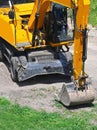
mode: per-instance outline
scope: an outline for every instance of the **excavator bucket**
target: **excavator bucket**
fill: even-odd
[[[63,104],[68,107],[69,106],[71,106],[83,104],[88,104],[93,102],[95,97],[94,90],[92,86],[90,85],[86,88],[88,89],[81,90],[75,89],[76,87],[74,83],[72,81],[71,83],[65,84],[63,84],[62,88],[58,96],[58,101],[59,101]]]

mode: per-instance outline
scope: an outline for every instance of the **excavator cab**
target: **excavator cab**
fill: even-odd
[[[46,35],[47,41],[55,43],[58,43],[73,40],[73,29],[72,31],[72,35],[71,37],[68,33],[68,29],[67,16],[67,7],[57,4],[53,3],[52,6],[52,7],[51,11],[47,13],[45,19],[44,23]]]

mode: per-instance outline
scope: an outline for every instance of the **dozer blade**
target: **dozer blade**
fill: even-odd
[[[72,81],[71,83],[65,84],[63,84],[62,88],[58,96],[58,100],[63,104],[68,107],[69,106],[71,106],[83,104],[88,104],[93,102],[95,97],[94,91],[93,87],[90,86],[92,85],[88,86],[87,90],[82,90],[84,91],[80,90],[76,90],[75,87],[76,87],[74,83]]]

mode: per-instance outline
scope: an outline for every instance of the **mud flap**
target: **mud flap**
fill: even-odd
[[[92,103],[94,100],[95,96],[93,87],[90,85],[89,85],[87,89],[82,90],[84,91],[80,90],[76,90],[75,87],[76,87],[74,83],[72,81],[71,83],[65,84],[63,84],[62,88],[58,96],[58,101],[59,101],[66,106],[72,106],[82,104]]]

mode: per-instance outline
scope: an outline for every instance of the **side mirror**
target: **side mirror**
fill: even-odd
[[[9,11],[8,15],[10,19],[14,19],[15,15],[14,11],[12,10],[10,11]]]

